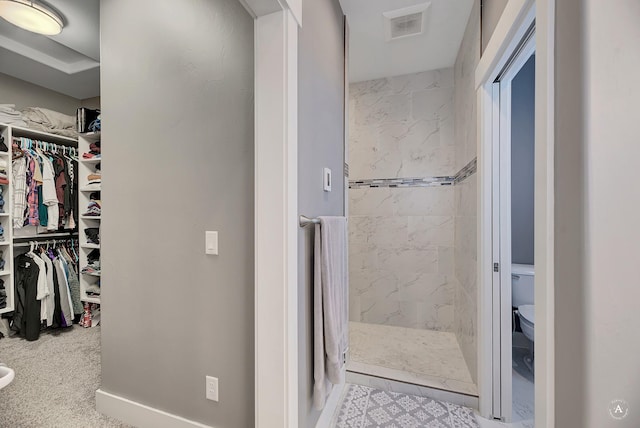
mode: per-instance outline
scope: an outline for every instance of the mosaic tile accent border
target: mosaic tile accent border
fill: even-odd
[[[420,187],[451,186],[460,183],[472,175],[477,171],[477,158],[474,158],[454,176],[444,176],[413,178],[400,178],[378,179],[371,179],[353,180],[349,181],[349,189],[370,188],[395,188]]]
[[[389,187],[387,188],[410,187],[426,187],[452,185],[454,184],[454,177],[446,176],[442,177],[407,178],[377,179],[353,180],[349,182],[349,188],[382,188]]]
[[[456,174],[454,178],[456,184],[463,181],[477,172],[477,157],[472,160]]]

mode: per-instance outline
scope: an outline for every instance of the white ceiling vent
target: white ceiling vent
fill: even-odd
[[[385,29],[387,41],[394,40],[401,38],[423,34],[426,21],[426,15],[431,3],[428,2],[409,7],[386,12],[382,13],[385,19]]]

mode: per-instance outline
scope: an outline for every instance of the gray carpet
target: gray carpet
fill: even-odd
[[[336,416],[335,428],[356,428],[373,427],[396,428],[417,428],[421,427],[436,428],[479,428],[472,409],[450,403],[440,401],[429,398],[380,390],[360,385],[348,385],[343,400]]]
[[[123,428],[128,426],[98,413],[95,409],[95,392],[100,386],[100,327],[86,329],[75,325],[74,328],[56,333],[44,333],[38,341],[30,342],[17,337],[0,339],[0,361],[6,364],[17,372],[14,381],[0,392],[0,428]]]

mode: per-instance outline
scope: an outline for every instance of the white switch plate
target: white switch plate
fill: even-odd
[[[211,255],[218,255],[218,231],[206,231],[205,236],[205,253]]]
[[[323,187],[324,191],[329,192],[331,192],[332,178],[331,173],[331,169],[327,168],[323,168]]]
[[[218,402],[219,401],[218,384],[218,378],[210,376],[206,376],[206,399]]]

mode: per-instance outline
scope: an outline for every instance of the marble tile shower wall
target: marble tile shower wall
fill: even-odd
[[[456,288],[454,274],[454,189],[450,186],[433,187],[388,188],[354,188],[349,190],[350,242],[350,313],[353,321],[454,332],[454,297]],[[350,179],[399,178],[455,175],[456,171],[453,120],[453,68],[351,84],[350,89],[350,130],[349,153]]]
[[[473,381],[477,382],[477,346],[478,332],[477,317],[478,311],[477,254],[477,175],[474,174],[454,187],[455,197],[455,275],[456,279],[454,324],[457,338]],[[456,146],[455,157],[456,169],[461,168],[477,156],[477,108],[475,86],[475,70],[480,59],[480,2],[475,2],[454,68],[454,80],[455,84],[454,99],[456,124],[455,135]]]
[[[455,159],[453,113],[453,68],[445,69],[350,84],[349,162],[350,166],[350,179],[438,176],[455,174]]]

